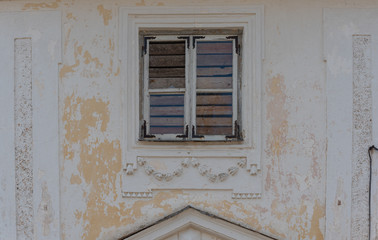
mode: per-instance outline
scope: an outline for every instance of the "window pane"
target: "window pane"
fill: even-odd
[[[149,43],[149,88],[152,89],[179,88],[185,88],[185,41],[153,41]]]
[[[196,114],[196,129],[198,135],[232,135],[232,93],[197,93]]]
[[[233,41],[197,41],[197,89],[232,89],[233,55]]]
[[[150,94],[150,134],[183,134],[184,128],[184,94]]]

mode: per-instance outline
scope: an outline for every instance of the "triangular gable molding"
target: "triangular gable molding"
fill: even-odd
[[[243,226],[206,212],[195,208],[191,206],[187,206],[187,207],[159,220],[152,224],[122,238],[119,240],[151,240],[190,239],[203,240],[201,239],[238,240],[266,240],[277,239]],[[187,235],[185,237],[180,238],[180,235]],[[199,239],[198,236],[202,236]]]

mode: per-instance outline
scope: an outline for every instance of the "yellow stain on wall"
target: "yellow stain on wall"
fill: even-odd
[[[83,99],[73,94],[65,98],[63,120],[65,132],[64,147],[64,159],[68,160],[78,156],[79,160],[77,168],[80,174],[71,176],[70,183],[73,188],[78,184],[84,191],[86,205],[85,209],[75,209],[75,222],[82,224],[83,231],[80,239],[96,239],[109,229],[117,229],[134,223],[146,213],[141,209],[149,208],[157,210],[158,214],[154,218],[162,217],[173,212],[175,203],[181,202],[183,206],[190,204],[213,212],[217,209],[217,214],[221,216],[248,224],[257,230],[262,230],[264,227],[259,220],[259,209],[254,209],[245,205],[239,201],[190,199],[190,193],[185,193],[181,190],[164,191],[154,194],[154,198],[135,201],[131,206],[126,206],[126,200],[121,197],[121,188],[119,179],[122,173],[121,149],[119,140],[100,139],[94,135],[102,136],[106,133],[110,118],[109,103],[94,97],[87,99]],[[79,150],[70,147],[73,145],[79,145]]]
[[[112,18],[112,11],[104,8],[103,5],[98,5],[97,9],[101,17],[102,16],[103,18],[104,24],[106,27],[109,23],[109,22]]]
[[[315,203],[313,210],[313,213],[311,221],[311,226],[309,234],[310,239],[316,238],[314,239],[319,240],[323,240],[324,238],[323,234],[320,228],[320,222],[319,224],[320,219],[324,218],[325,216],[325,206],[320,204],[318,200],[316,200]]]
[[[59,7],[58,0],[57,2],[47,3],[28,3],[24,4],[24,6],[22,10],[33,10],[48,9],[55,9]]]
[[[288,128],[288,112],[285,108],[286,98],[285,90],[286,92],[286,87],[284,84],[284,79],[282,75],[277,75],[268,81],[268,86],[267,91],[270,96],[272,96],[272,100],[268,103],[267,108],[267,117],[271,124],[271,133],[268,138],[268,145],[270,148],[270,153],[274,156],[278,156],[282,154],[285,148],[288,144],[287,136]]]
[[[81,178],[79,177],[81,176],[76,175],[72,175],[70,179],[70,183],[73,184],[81,184],[82,182]]]
[[[79,43],[75,42],[74,47],[74,51],[75,63],[71,65],[68,65],[64,64],[61,68],[59,74],[60,79],[61,79],[65,78],[68,73],[72,73],[76,71],[75,70],[80,64],[80,60],[79,62],[78,56],[82,54],[82,46],[78,46],[78,44]]]
[[[92,62],[94,63],[97,69],[101,68],[103,65],[96,56],[94,59],[91,54],[87,51],[85,51],[84,54],[84,63],[86,64],[90,64]]]
[[[136,3],[136,6],[146,6],[145,0],[141,0],[141,2],[140,3]]]
[[[79,157],[78,169],[82,182],[78,181],[79,176],[71,176],[71,186],[79,184],[81,189],[84,189],[85,193],[86,205],[85,209],[75,211],[76,222],[82,224],[83,230],[81,238],[91,240],[96,239],[108,229],[117,229],[132,224],[146,213],[141,210],[146,207],[162,210],[154,218],[162,217],[173,212],[172,202],[182,201],[183,204],[190,204],[212,209],[219,209],[219,214],[230,219],[234,219],[245,222],[257,229],[261,229],[262,227],[256,214],[244,207],[242,203],[238,202],[220,201],[216,203],[209,203],[203,200],[191,201],[189,197],[184,201],[178,197],[189,196],[181,190],[164,191],[156,193],[153,199],[146,199],[135,201],[132,206],[126,207],[126,199],[122,199],[120,195],[120,188],[118,179],[122,173],[122,165],[120,145],[119,140],[100,140],[92,141],[89,139],[95,139],[92,134],[102,135],[106,132],[109,121],[109,111],[108,107],[109,103],[95,98],[83,99],[72,95],[65,98],[64,114],[63,118],[65,131],[65,138],[64,145],[79,144],[80,148],[79,152],[68,147],[65,153],[65,159],[78,153]],[[243,218],[237,217],[236,208],[247,217]]]

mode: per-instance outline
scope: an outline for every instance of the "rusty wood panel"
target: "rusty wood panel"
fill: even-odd
[[[149,59],[149,67],[185,67],[185,55],[167,55],[163,56],[150,56]]]
[[[196,131],[197,129],[197,134],[202,135],[232,135],[232,126],[218,127],[210,126],[212,127],[207,127],[197,126]]]
[[[151,94],[150,99],[150,105],[168,105],[172,104],[179,105],[183,105],[184,103],[184,95],[182,94]]]
[[[217,117],[215,118],[211,117],[207,118],[197,117],[196,120],[196,125],[199,126],[232,126],[232,117]]]
[[[198,41],[197,44],[197,53],[232,53],[233,51],[232,41],[221,41],[217,42],[207,41],[201,42],[203,41]]]
[[[209,68],[197,68],[197,77],[232,77],[232,67],[226,67],[222,68],[218,67],[213,67]]]
[[[184,118],[182,117],[171,117],[167,118],[163,117],[152,117],[150,120],[150,124],[153,125],[157,125],[172,126],[176,126],[178,125],[183,126],[184,124]]]
[[[171,42],[165,41],[163,42],[150,42],[149,49],[149,54],[150,56],[155,55],[176,55],[180,54],[181,55],[185,55],[185,41],[173,41]]]
[[[176,115],[183,115],[184,113],[184,107],[178,107],[172,106],[174,107],[152,107],[150,108],[150,112],[151,116],[157,115],[159,116]]]
[[[149,77],[152,78],[185,78],[185,67],[180,67],[182,68],[149,68]]]
[[[149,88],[151,89],[155,89],[174,88],[185,88],[185,78],[150,78],[149,81]]]
[[[201,78],[197,78],[197,89],[232,89],[232,77],[207,77],[203,78],[199,77]]]
[[[228,115],[232,114],[232,106],[198,106],[197,105],[196,110],[197,115]]]
[[[232,104],[232,95],[220,95],[222,94],[216,95],[203,95],[197,94],[197,98],[196,99],[197,105],[202,105],[207,104],[211,105],[212,104]]]
[[[230,53],[229,55],[197,55],[197,66],[231,66],[233,61],[233,57]]]
[[[151,134],[183,134],[184,130],[184,126],[174,127],[155,127],[151,126],[150,129]]]

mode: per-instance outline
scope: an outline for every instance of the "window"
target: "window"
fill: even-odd
[[[148,198],[153,197],[153,191],[168,189],[232,190],[232,198],[252,199],[261,197],[262,175],[260,171],[262,147],[261,128],[261,94],[264,27],[264,6],[225,7],[212,5],[205,7],[120,7],[120,52],[122,88],[122,107],[121,116],[123,128],[121,140],[123,162],[122,191],[124,198],[133,197]],[[220,84],[205,85],[211,81],[203,81],[201,74],[210,67],[197,61],[198,57],[207,57],[212,55],[199,55],[200,48],[212,51],[212,47],[223,44],[232,48],[232,63],[228,62],[223,66],[232,66],[232,76]],[[150,61],[155,52],[155,58],[159,57],[156,50],[168,43],[165,53],[161,57],[167,60],[169,51],[176,49],[177,56],[181,56],[181,65],[178,57],[175,61],[171,60],[171,66],[166,63],[158,65],[151,65],[151,72],[171,71],[176,67],[180,67],[182,75],[173,75],[169,78],[159,74],[155,79],[150,76]],[[228,103],[223,103],[217,98],[213,104],[228,104],[228,106],[198,106],[202,108],[228,107],[230,114],[222,119],[207,118],[197,112],[197,105],[211,105],[210,101],[200,102],[200,98],[214,98],[214,96],[223,96],[219,99],[228,99]],[[180,110],[182,114],[172,113],[173,117],[160,117],[152,111]],[[200,124],[202,120],[212,121],[208,129],[205,124]],[[164,131],[157,126],[169,125]],[[219,82],[221,78],[211,78],[215,82]],[[228,69],[219,67],[219,72]],[[235,138],[228,138],[236,134],[240,134]],[[226,51],[213,53],[231,53]],[[173,96],[155,96],[159,94]],[[176,137],[183,134],[188,137]],[[228,127],[221,129],[223,124]]]
[[[147,31],[140,31],[140,41],[142,54],[141,63],[141,89],[141,118],[140,140],[165,141],[236,141],[241,140],[240,127],[240,89],[241,61],[239,39],[241,39],[241,30],[209,30],[176,31],[155,31],[153,35]]]

